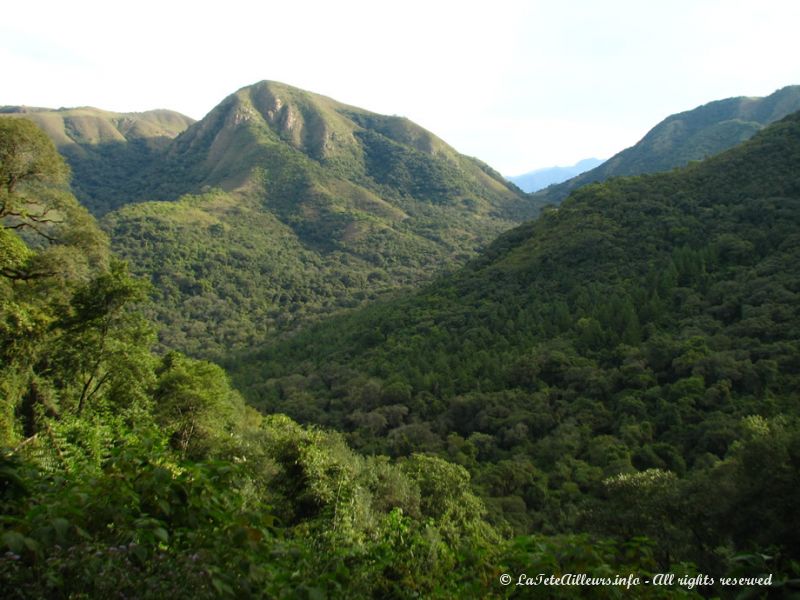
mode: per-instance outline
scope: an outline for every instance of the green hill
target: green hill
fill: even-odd
[[[132,194],[136,196],[143,186],[136,181],[160,158],[165,147],[179,134],[195,121],[179,113],[167,110],[154,110],[138,113],[116,113],[89,107],[62,109],[52,109],[12,106],[3,106],[0,111],[3,116],[22,117],[33,121],[45,132],[68,162],[73,173],[72,188],[79,200],[95,214],[101,214],[119,205]]]
[[[460,265],[499,234],[535,212],[525,196],[482,162],[460,155],[437,137],[404,118],[379,115],[281,84],[264,81],[236,92],[164,148],[162,156],[130,185],[149,198],[170,202],[131,203],[106,215],[103,220],[116,252],[131,262],[133,271],[155,282],[154,314],[164,325],[162,344],[208,357],[258,342],[317,316],[358,304],[381,293],[427,280],[435,273]]]
[[[0,112],[4,116],[19,116],[33,121],[43,130],[59,149],[78,147],[84,150],[91,146],[114,142],[130,142],[134,140],[146,140],[150,145],[162,147],[192,124],[194,120],[174,111],[166,110],[154,110],[138,113],[116,113],[90,107],[53,109],[16,106],[2,106]]]
[[[766,97],[738,97],[712,102],[689,111],[671,115],[648,132],[642,140],[635,145],[619,153],[596,168],[581,174],[563,183],[552,186],[534,194],[533,198],[540,203],[559,203],[568,196],[570,192],[588,183],[604,181],[612,177],[661,172],[684,166],[692,161],[702,160],[728,149],[748,139],[765,126],[800,109],[800,86],[787,86]]]
[[[649,535],[662,559],[690,559],[713,569],[737,552],[774,546],[787,557],[800,555],[793,504],[798,470],[798,408],[795,395],[800,383],[800,114],[793,114],[723,155],[669,173],[613,180],[579,189],[560,207],[504,235],[464,269],[417,292],[325,322],[246,359],[230,359],[238,384],[255,407],[347,431],[350,442],[366,453],[386,452],[399,457],[417,451],[434,452],[468,468],[495,518],[522,531],[600,531],[607,535]]]

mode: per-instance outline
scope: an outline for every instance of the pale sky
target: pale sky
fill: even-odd
[[[665,116],[730,96],[765,96],[786,85],[800,84],[800,0],[551,0],[435,1],[285,0],[192,2],[140,0],[136,2],[48,0],[4,3],[0,15],[0,104],[57,107],[91,106],[124,113],[166,107],[200,119],[231,92],[262,79],[277,80],[376,112],[406,116],[441,137],[459,151],[480,158],[504,174],[513,175],[542,167],[571,164],[588,157],[606,158],[636,142]]]

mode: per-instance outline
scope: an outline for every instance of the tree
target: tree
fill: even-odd
[[[70,192],[68,186],[69,169],[45,134],[33,123],[24,119],[0,118],[0,432],[3,439],[11,440],[19,433],[30,436],[36,433],[41,415],[58,415],[75,379],[74,371],[61,369],[68,355],[59,351],[59,340],[66,340],[63,320],[70,311],[77,290],[109,271],[109,242],[95,221]],[[93,394],[97,380],[94,376],[84,395]],[[76,348],[68,343],[62,346],[76,356]],[[16,429],[14,414],[22,416]]]
[[[0,122],[0,188],[4,194],[3,203],[0,207],[0,216],[14,215],[24,217],[21,213],[24,203],[14,204],[11,200],[25,200],[25,186],[48,185],[64,185],[68,182],[69,169],[43,131],[34,123],[26,119],[2,118]],[[34,199],[31,203],[32,208],[39,209]],[[34,216],[41,218],[41,212],[36,212]]]
[[[206,454],[214,439],[223,439],[234,423],[242,417],[244,412],[243,401],[236,391],[231,388],[225,372],[215,364],[204,361],[190,359],[176,352],[171,352],[164,357],[162,365],[158,371],[158,383],[154,394],[156,420],[172,434],[172,441],[181,452],[194,456],[202,456]]]
[[[603,485],[606,496],[605,502],[594,502],[594,509],[587,514],[587,526],[601,533],[609,533],[621,539],[629,539],[644,535],[657,542],[657,555],[662,567],[668,567],[677,556],[684,556],[690,541],[691,530],[685,525],[683,518],[685,512],[682,500],[682,484],[674,473],[657,469],[649,469],[642,472],[620,474],[604,480]]]
[[[152,328],[138,311],[131,310],[131,305],[141,302],[146,298],[147,284],[130,276],[125,263],[113,259],[109,270],[77,289],[71,299],[69,311],[53,324],[60,334],[54,341],[50,368],[64,380],[77,382],[75,412],[79,416],[100,390],[113,390],[113,404],[118,405],[131,405],[145,402],[147,388],[153,385],[154,359],[149,352],[154,340]]]
[[[414,454],[401,463],[402,470],[420,487],[420,508],[423,515],[434,519],[439,525],[440,531],[448,541],[457,543],[460,537],[466,533],[479,538],[491,539],[496,533],[482,520],[486,510],[482,501],[470,491],[470,474],[462,467],[433,456],[421,454]]]
[[[0,237],[0,275],[13,280],[28,280],[57,275],[68,277],[77,276],[86,278],[91,270],[106,267],[108,259],[108,241],[94,220],[69,191],[69,169],[46,134],[28,119],[0,118],[0,221],[3,233]],[[10,236],[11,231],[18,234],[17,240]],[[28,248],[30,252],[24,252],[20,241]]]

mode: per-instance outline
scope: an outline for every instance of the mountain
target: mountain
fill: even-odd
[[[692,560],[704,568],[720,565],[735,553],[776,546],[795,558],[800,552],[800,538],[786,534],[785,520],[797,523],[792,507],[798,479],[800,352],[800,112],[771,125],[745,143],[713,158],[667,173],[612,180],[578,190],[558,208],[503,235],[467,267],[412,294],[374,304],[269,345],[254,355],[230,359],[238,386],[255,407],[346,431],[350,442],[367,454],[430,452],[467,467],[494,517],[520,531],[570,532],[593,531],[613,536],[645,535],[655,540],[654,553],[661,561]]]
[[[606,180],[612,177],[635,175],[665,171],[707,158],[732,147],[748,139],[765,126],[800,109],[800,86],[794,85],[783,88],[766,97],[736,97],[712,102],[688,111],[669,116],[647,133],[643,139],[633,146],[617,154],[599,166],[573,178],[535,193],[533,197],[537,202],[557,204],[567,197],[570,192],[586,184]]]
[[[195,192],[207,185],[233,191],[259,187],[261,177],[277,189],[273,192],[284,209],[296,211],[297,199],[306,206],[323,203],[308,200],[308,190],[348,209],[384,212],[386,204],[374,197],[383,195],[398,204],[412,199],[428,205],[452,206],[463,205],[478,218],[521,218],[533,213],[500,175],[478,160],[460,155],[437,137],[405,118],[383,116],[279,83],[265,81],[242,89],[227,98],[203,119],[177,138],[168,149],[164,160],[166,172],[172,176],[176,168],[185,171],[184,182],[187,186],[178,193]]]
[[[119,205],[119,198],[127,195],[142,171],[159,160],[165,147],[195,121],[179,113],[167,110],[155,110],[138,113],[116,113],[89,107],[62,109],[57,110],[19,106],[2,106],[0,116],[22,117],[33,121],[45,132],[68,162],[73,173],[72,188],[79,200],[97,215]]]
[[[573,166],[565,167],[560,166],[537,169],[521,175],[508,177],[507,179],[514,183],[524,191],[529,193],[537,191],[551,185],[563,182],[569,179],[596,167],[603,163],[603,159],[589,158],[580,161]]]
[[[380,115],[279,83],[263,82],[243,88],[225,99],[202,120],[192,124],[139,167],[104,174],[106,183],[88,202],[110,234],[114,251],[131,263],[132,271],[153,281],[155,300],[150,313],[163,324],[162,345],[209,357],[242,348],[336,310],[352,307],[383,293],[430,279],[435,273],[460,265],[503,231],[537,212],[527,197],[484,163],[461,155],[437,137],[405,118]],[[75,188],[87,189],[80,180]]]

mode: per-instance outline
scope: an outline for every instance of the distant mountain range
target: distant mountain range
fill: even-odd
[[[800,109],[800,86],[792,85],[781,89],[766,97],[738,97],[711,102],[692,110],[669,116],[648,132],[642,140],[633,146],[617,154],[599,166],[562,183],[553,185],[534,194],[532,198],[541,203],[560,203],[574,190],[589,183],[601,181],[614,177],[666,171],[715,155],[748,139],[765,126]]]
[[[550,185],[560,183],[598,166],[604,162],[604,159],[589,158],[580,161],[572,166],[564,167],[560,166],[537,169],[518,176],[510,176],[506,178],[515,184],[524,191],[529,193],[537,191]]]

